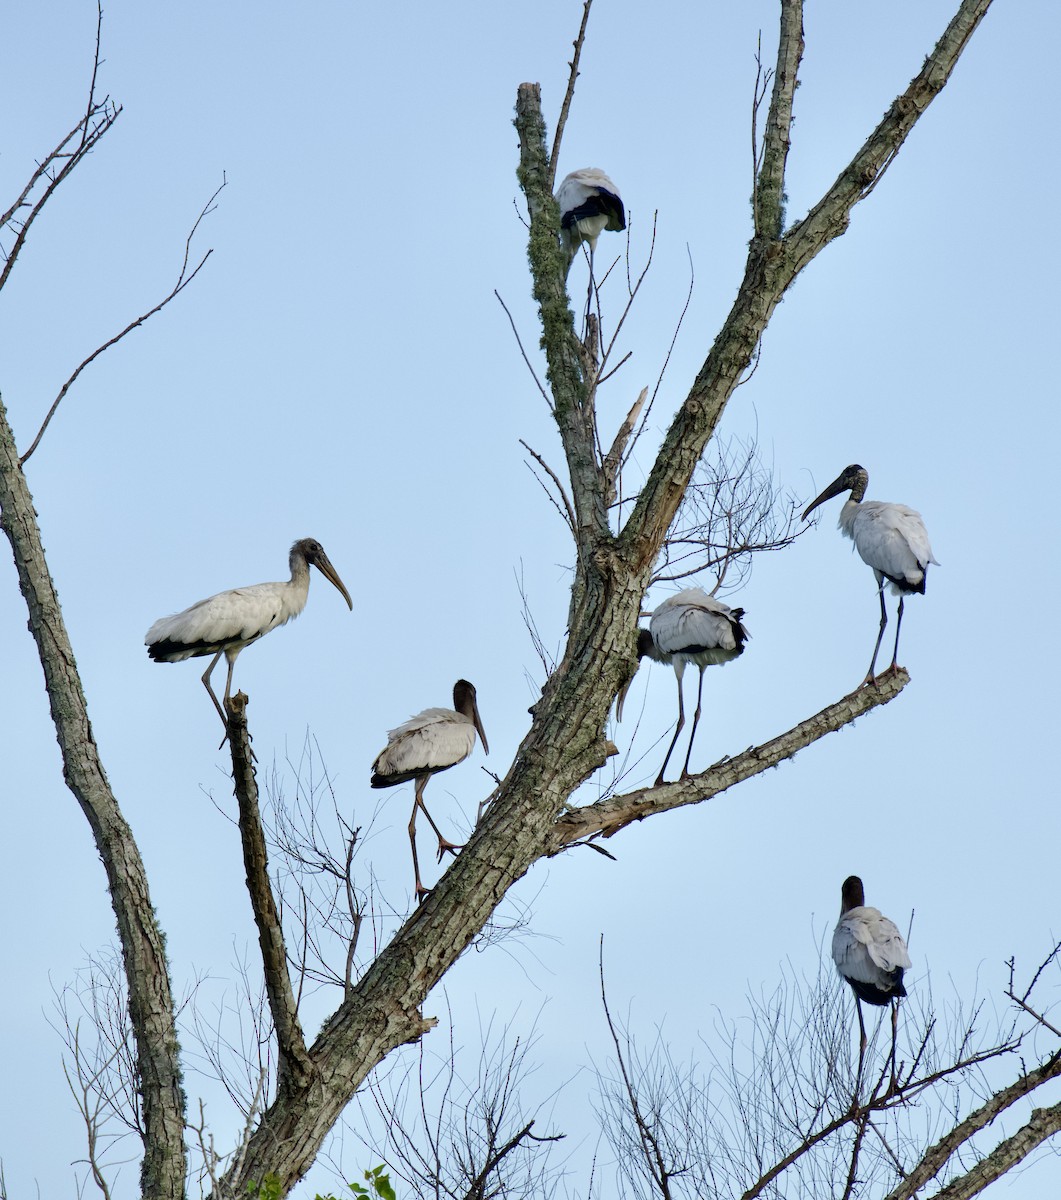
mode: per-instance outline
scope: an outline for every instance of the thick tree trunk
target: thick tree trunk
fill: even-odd
[[[87,818],[105,868],[124,959],[145,1125],[145,1152],[142,1167],[142,1195],[150,1200],[178,1200],[185,1195],[184,1102],[171,990],[162,936],[151,903],[146,874],[135,840],[120,811],[105,774],[92,733],[84,694],[56,592],[46,562],[36,515],[5,410],[0,401],[0,524],[10,542],[29,616],[29,627],[37,645],[63,762],[64,777]]]

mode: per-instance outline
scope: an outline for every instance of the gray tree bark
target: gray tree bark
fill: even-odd
[[[88,820],[107,878],[125,964],[131,1018],[136,1034],[136,1056],[145,1123],[142,1192],[150,1200],[180,1200],[184,1195],[185,1174],[184,1127],[185,1105],[171,987],[163,940],[151,902],[146,873],[133,835],[122,815],[99,758],[88,715],[86,701],[56,591],[48,569],[32,499],[18,456],[5,408],[0,401],[0,525],[9,540],[29,616],[29,627],[37,644],[67,784]]]

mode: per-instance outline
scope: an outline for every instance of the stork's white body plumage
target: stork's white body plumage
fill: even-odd
[[[422,810],[439,839],[439,862],[446,851],[454,853],[461,847],[444,838],[423,802],[423,792],[430,777],[465,760],[474,748],[477,734],[482,741],[484,752],[489,753],[488,744],[478,711],[475,687],[463,678],[454,685],[454,709],[436,708],[426,709],[388,732],[388,743],[373,762],[371,784],[373,788],[387,788],[415,779],[414,803],[408,828],[414,866],[415,887],[418,900],[428,894],[420,879],[415,833],[417,811]]]
[[[895,924],[875,908],[860,904],[843,914],[834,931],[832,942],[832,956],[838,972],[852,987],[858,998],[882,1007],[894,997],[906,994],[902,981],[903,972],[912,966],[905,942]]]
[[[145,642],[152,661],[176,662],[207,655],[214,656],[202,679],[222,719],[226,721],[225,713],[208,680],[222,653],[227,657],[228,669],[224,701],[229,701],[234,663],[242,649],[300,614],[306,605],[309,587],[309,565],[315,565],[342,594],[352,610],[351,598],[320,544],[313,539],[302,539],[292,546],[289,557],[290,579],[227,590],[200,601],[183,611],[156,621],[147,632]]]
[[[888,582],[893,593],[899,595],[896,636],[891,668],[895,670],[905,594],[925,594],[928,565],[936,564],[922,517],[916,510],[899,503],[862,500],[868,485],[868,473],[859,464],[851,464],[803,512],[803,520],[824,501],[850,488],[850,496],[841,509],[838,526],[843,534],[851,539],[862,560],[871,567],[877,582],[881,612],[879,631],[865,683],[874,681],[875,662],[887,622],[887,614],[884,597],[884,585]]]
[[[626,228],[625,211],[617,187],[604,171],[597,168],[583,168],[570,173],[563,179],[556,192],[556,199],[561,213],[561,236],[569,267],[580,245],[584,242],[590,247],[591,260],[600,233],[606,230],[621,231]]]
[[[445,708],[428,708],[388,733],[388,744],[373,763],[373,772],[394,784],[448,769],[466,759],[475,748],[476,732],[473,720],[461,713]]]
[[[309,580],[307,569],[290,581],[265,583],[227,590],[198,602],[182,612],[160,619],[152,625],[145,638],[146,645],[161,647],[153,656],[156,661],[177,662],[223,650],[234,658],[242,648],[299,615],[307,603]]]
[[[743,610],[734,609],[713,597],[701,588],[687,588],[663,601],[652,614],[649,627],[654,649],[646,652],[657,661],[670,662],[680,679],[687,662],[703,667],[723,664],[739,656],[748,635],[741,622]]]
[[[844,535],[851,539],[862,560],[873,570],[880,587],[886,580],[894,594],[923,593],[928,565],[935,562],[921,513],[901,503],[873,501],[857,502],[849,498],[841,509],[838,526]]]
[[[639,630],[638,656],[671,665],[675,672],[678,690],[679,716],[673,738],[656,781],[657,785],[663,782],[663,775],[684,724],[683,677],[687,663],[699,667],[697,702],[682,778],[687,776],[693,742],[701,712],[703,673],[707,666],[725,664],[741,654],[750,635],[742,623],[744,609],[733,608],[699,588],[686,588],[662,602],[652,614],[648,629]],[[626,688],[619,697],[617,712],[620,718]]]
[[[855,1098],[857,1102],[867,1039],[861,1008],[862,1001],[880,1007],[892,1005],[892,1037],[890,1059],[893,1090],[896,1084],[896,1048],[899,999],[907,994],[903,981],[904,972],[912,966],[905,942],[895,924],[875,908],[866,906],[862,879],[851,875],[843,882],[841,914],[832,939],[832,956],[838,972],[854,991],[860,1030],[860,1048]]]

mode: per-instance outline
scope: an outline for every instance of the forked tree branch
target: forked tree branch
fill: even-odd
[[[66,381],[58,393],[33,441],[20,460],[23,466],[35,451],[63,399],[85,368],[106,351],[163,309],[193,281],[214,251],[207,250],[194,268],[189,270],[192,242],[203,219],[215,210],[217,198],[227,181],[223,181],[201,210],[186,240],[182,265],[175,285],[164,298],[94,350],[89,356],[85,358]]]
[[[121,113],[121,107],[113,103],[107,95],[101,100],[96,98],[96,85],[100,66],[102,13],[101,2],[97,0],[97,21],[95,54],[84,116],[36,168],[21,193],[0,219],[0,230],[11,230],[15,235],[11,249],[3,255],[3,265],[0,271],[0,291],[5,286],[35,221],[56,190],[107,133]],[[35,200],[30,199],[40,184],[44,185]],[[26,207],[30,211],[23,217],[18,216]]]
[[[756,237],[772,239],[780,237],[783,228],[785,173],[790,144],[794,97],[803,50],[802,0],[781,0],[781,23],[777,61],[773,76],[774,85],[762,150],[762,161],[755,183],[753,198],[753,220]],[[753,146],[755,113],[753,111]]]

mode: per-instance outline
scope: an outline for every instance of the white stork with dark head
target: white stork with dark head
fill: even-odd
[[[862,500],[868,485],[868,472],[858,464],[852,464],[809,505],[802,515],[804,520],[823,502],[847,490],[851,492],[840,513],[838,525],[844,535],[850,538],[863,561],[871,567],[877,580],[881,612],[879,631],[865,683],[873,683],[876,660],[887,622],[884,589],[885,581],[899,597],[896,635],[891,669],[896,669],[897,651],[906,594],[925,594],[927,570],[929,563],[939,565],[933,556],[924,522],[918,512],[903,504]]]
[[[372,788],[387,788],[415,779],[414,803],[408,828],[412,852],[417,900],[421,900],[429,891],[421,883],[416,847],[415,828],[418,809],[423,811],[438,839],[438,857],[440,862],[445,851],[455,853],[460,847],[444,838],[423,802],[423,792],[431,775],[448,769],[466,759],[473,751],[477,734],[482,741],[484,752],[489,753],[488,744],[478,711],[475,687],[469,682],[460,678],[453,687],[453,709],[431,708],[423,711],[388,733],[388,744],[373,762]]]
[[[907,995],[903,980],[904,971],[912,967],[906,944],[895,924],[875,908],[866,906],[862,880],[857,876],[850,876],[843,882],[841,915],[832,938],[832,956],[838,972],[854,991],[860,1028],[860,1049],[858,1075],[860,1079],[867,1038],[861,1010],[862,1002],[881,1007],[892,1005],[892,1042],[891,1053],[892,1087],[895,1083],[895,1058],[899,999]]]
[[[307,603],[309,584],[309,566],[314,565],[340,592],[352,611],[352,599],[319,542],[308,537],[293,544],[289,557],[291,577],[288,581],[263,583],[225,591],[198,602],[182,612],[157,620],[144,637],[149,656],[156,662],[178,662],[195,657],[213,655],[201,679],[223,722],[227,725],[226,714],[210,685],[210,677],[222,654],[226,656],[228,667],[224,699],[226,705],[230,698],[234,663],[242,649],[300,614]]]
[[[593,256],[598,237],[604,230],[621,231],[626,228],[625,210],[616,186],[603,170],[596,168],[584,168],[572,172],[563,179],[555,195],[561,213],[561,236],[568,270],[580,244],[585,243],[589,246],[591,282],[592,289]]]
[[[744,612],[743,608],[732,608],[701,589],[687,588],[663,601],[651,615],[649,629],[640,629],[637,644],[638,658],[648,657],[655,661],[672,665],[677,681],[679,707],[678,723],[656,782],[660,785],[670,757],[684,724],[683,677],[686,665],[692,663],[699,668],[697,703],[686,757],[681,778],[687,778],[692,746],[701,712],[703,673],[707,666],[725,664],[743,653],[745,641],[751,636],[742,623]],[[628,683],[621,693],[617,703],[617,718],[621,718]]]

